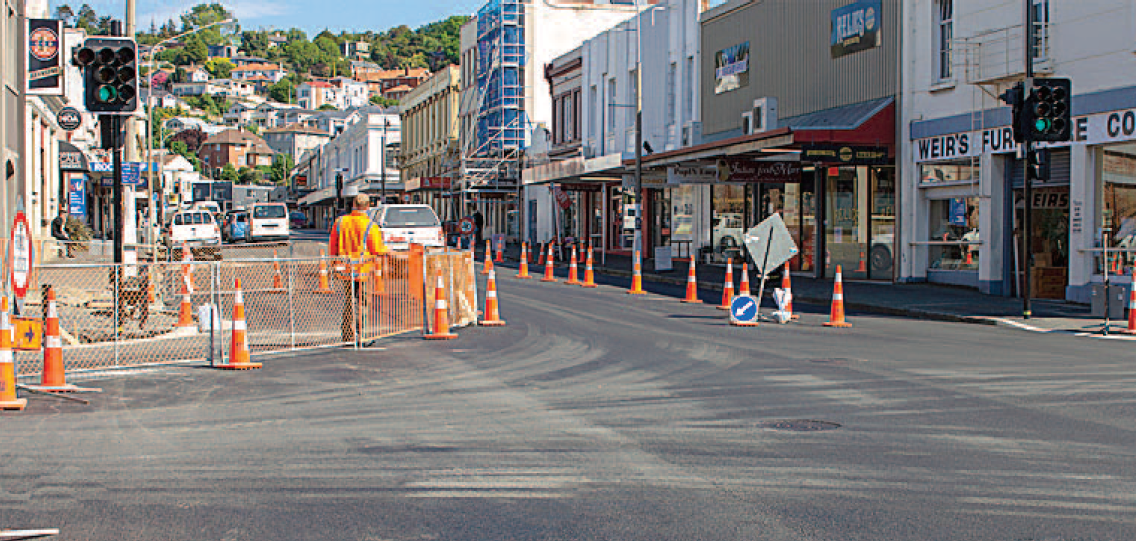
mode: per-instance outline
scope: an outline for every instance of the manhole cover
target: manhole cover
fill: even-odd
[[[758,422],[757,428],[772,430],[791,431],[800,431],[804,432],[811,431],[819,431],[836,429],[843,426],[837,423],[815,420],[776,420],[772,421]]]

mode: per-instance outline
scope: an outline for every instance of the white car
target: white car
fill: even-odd
[[[193,252],[196,259],[202,254],[218,256],[221,243],[221,232],[212,213],[206,210],[181,210],[170,216],[163,229],[163,242],[169,248],[176,251],[183,246],[188,246]]]
[[[408,205],[382,205],[369,211],[369,216],[378,226],[382,232],[384,245],[393,250],[408,250],[410,244],[419,244],[429,247],[445,247],[445,236],[439,219],[431,206],[410,204]]]

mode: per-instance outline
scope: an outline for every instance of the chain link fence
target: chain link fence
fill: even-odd
[[[248,342],[253,355],[324,347],[361,346],[373,340],[410,331],[423,331],[427,306],[432,307],[436,277],[440,271],[449,286],[451,327],[476,324],[478,309],[472,252],[410,252],[396,252],[361,264],[328,257],[281,257],[180,261],[116,265],[104,263],[52,263],[36,265],[25,300],[16,307],[20,318],[43,319],[49,287],[56,295],[61,326],[65,371],[84,370],[179,362],[224,363],[230,354],[235,281],[240,278],[245,308]],[[22,379],[42,373],[42,350],[16,352],[17,370]],[[187,303],[190,319],[187,323],[183,303]],[[355,280],[347,269],[356,269]]]

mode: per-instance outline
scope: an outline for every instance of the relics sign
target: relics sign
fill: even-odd
[[[831,35],[830,46],[831,58],[839,58],[843,56],[877,47],[881,44],[881,0],[863,0],[831,11]]]
[[[747,86],[749,81],[749,41],[718,51],[715,55],[715,94],[719,94]]]
[[[63,95],[63,66],[61,58],[62,45],[60,35],[60,21],[49,19],[28,19],[26,28],[27,32],[27,70],[26,93],[34,95]]]
[[[887,147],[840,145],[817,144],[813,144],[802,147],[801,161],[805,162],[859,165],[889,165],[888,151]]]

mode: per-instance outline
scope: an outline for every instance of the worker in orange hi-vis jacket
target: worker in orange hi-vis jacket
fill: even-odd
[[[329,241],[329,252],[336,257],[350,260],[345,266],[345,272],[337,273],[343,283],[346,294],[346,298],[341,329],[343,342],[354,342],[357,322],[354,306],[358,305],[361,309],[369,303],[368,295],[364,294],[364,279],[370,276],[372,263],[366,261],[389,252],[383,241],[379,226],[372,221],[366,212],[370,205],[370,197],[365,194],[358,194],[353,198],[352,213],[338,218],[331,229]],[[343,262],[339,260],[337,267],[341,266]]]

